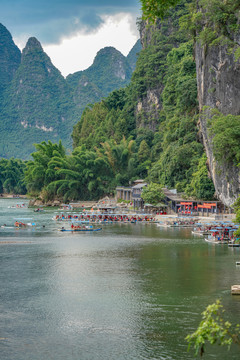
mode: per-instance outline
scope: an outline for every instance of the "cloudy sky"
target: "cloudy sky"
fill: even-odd
[[[62,73],[65,76],[76,71],[85,69],[91,65],[98,50],[106,46],[114,46],[126,56],[139,37],[139,35],[136,24],[136,20],[140,15],[140,0],[40,0],[0,0],[0,21],[11,33],[15,42],[21,50],[24,48],[29,37],[33,36],[37,38],[43,46],[44,50],[50,57],[53,63]]]

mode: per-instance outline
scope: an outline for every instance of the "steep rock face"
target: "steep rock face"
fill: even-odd
[[[185,12],[185,5],[180,5],[177,9],[176,13],[174,12],[165,19],[157,19],[153,26],[146,21],[139,22],[140,38],[142,46],[142,50],[138,57],[136,69],[133,75],[133,81],[137,82],[138,94],[138,98],[135,113],[137,128],[147,128],[155,132],[159,124],[159,117],[162,106],[161,96],[164,88],[164,77],[166,73],[166,61],[168,53],[175,47],[177,47],[186,40],[179,28],[178,18]]]
[[[164,87],[162,85],[161,87],[153,89],[148,89],[145,96],[140,100],[138,101],[135,113],[136,119],[137,128],[144,128],[146,127],[154,132],[155,132],[158,124],[159,112],[161,110],[162,106],[160,98]]]
[[[144,95],[139,98],[136,108],[135,113],[137,128],[147,128],[153,131],[155,131],[158,124],[157,120],[159,116],[159,113],[162,107],[161,101],[160,99],[163,88],[163,84],[158,83],[157,86],[151,86],[147,88]],[[151,26],[148,25],[147,21],[141,21],[140,28],[140,37],[141,45],[143,50],[147,51],[148,46],[155,45],[156,41],[153,35],[161,32],[161,24],[160,20],[157,20],[156,24]]]
[[[21,53],[19,49],[15,44],[9,31],[0,23],[0,98],[3,91],[6,87],[11,81],[16,71],[20,64],[21,60]]]
[[[236,115],[240,115],[240,103],[239,99],[240,89],[240,63],[235,61],[233,55],[230,55],[226,47],[212,47],[202,46],[196,42],[195,50],[195,54],[197,73],[198,95],[200,112],[205,105],[212,109],[216,108],[225,115],[229,114]],[[216,191],[218,197],[228,206],[232,205],[240,193],[240,177],[239,168],[230,164],[220,165],[214,158],[213,152],[212,139],[207,130],[207,118],[202,116],[200,119],[200,128],[202,133],[204,146],[208,157],[209,167]]]

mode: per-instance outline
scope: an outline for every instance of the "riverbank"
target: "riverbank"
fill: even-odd
[[[117,203],[114,198],[106,197],[98,201],[82,201],[70,202],[69,204],[72,208],[77,210],[92,209],[100,208],[103,209],[113,209],[117,208],[117,213],[120,209],[124,212],[135,212],[137,211],[128,205],[130,204],[122,203]],[[194,219],[198,219],[199,222],[203,223],[207,223],[217,221],[234,221],[236,214],[209,214],[209,216],[194,216]],[[65,205],[62,201],[58,200],[49,201],[45,203],[39,199],[30,199],[28,207],[62,207]],[[153,212],[152,215],[156,221],[164,222],[170,221],[181,218],[181,217],[176,214],[157,215]],[[29,199],[27,195],[0,194],[0,198],[5,199]],[[185,216],[184,219],[191,218],[191,216]]]
[[[16,199],[20,198],[23,199],[27,199],[27,195],[21,195],[5,194],[0,194],[0,199],[12,199],[10,198]]]
[[[29,202],[29,207],[37,207],[41,206],[48,207],[62,207],[67,204],[65,204],[61,201],[57,200],[51,201],[49,201],[45,203],[43,201],[36,199],[31,199]],[[94,208],[97,206],[97,202],[95,201],[81,201],[77,202],[70,202],[69,205],[71,207],[74,209],[83,209]]]
[[[115,208],[116,206],[123,207],[127,207],[126,203],[122,204],[117,203],[115,199],[113,198],[106,197],[100,200],[90,201],[83,200],[69,202],[69,206],[73,208],[74,209],[82,209],[97,208],[101,207],[102,208]],[[37,207],[41,206],[50,207],[54,207],[58,206],[61,207],[65,205],[62,201],[58,200],[54,200],[46,202],[41,201],[43,200],[37,199],[31,199],[29,203],[30,208],[31,207]]]

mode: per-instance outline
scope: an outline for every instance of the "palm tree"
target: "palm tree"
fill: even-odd
[[[119,184],[126,185],[132,176],[132,171],[134,170],[132,164],[130,165],[131,160],[133,156],[135,148],[135,142],[132,138],[126,139],[124,136],[119,144],[113,140],[108,141],[104,143],[101,143],[102,149],[97,149],[99,156],[107,156],[108,161],[111,166],[116,180]]]
[[[50,164],[55,168],[58,179],[50,183],[47,188],[48,191],[56,192],[57,196],[63,197],[64,201],[80,199],[86,200],[89,199],[96,199],[103,195],[106,191],[107,186],[113,177],[111,167],[106,158],[98,157],[97,153],[86,149],[85,146],[80,146],[74,150],[71,156],[70,156],[65,159],[53,159]]]
[[[32,154],[33,160],[30,160],[27,164],[27,170],[25,176],[28,191],[33,192],[39,193],[43,187],[48,185],[51,181],[56,180],[56,172],[51,162],[54,158],[57,159],[65,158],[66,156],[65,150],[60,140],[58,144],[54,144],[49,140],[47,144],[44,140],[44,142],[35,145],[37,151]]]

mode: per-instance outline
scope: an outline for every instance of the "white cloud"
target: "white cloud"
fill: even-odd
[[[103,25],[94,33],[80,33],[71,38],[63,38],[60,44],[56,45],[42,45],[45,51],[51,59],[54,65],[61,71],[62,75],[66,76],[70,73],[86,69],[92,64],[97,52],[102,48],[108,46],[112,46],[123,53],[126,56],[139,37],[137,26],[133,27],[133,22],[136,23],[136,20],[129,14],[125,14],[121,13],[113,16],[102,15]]]

